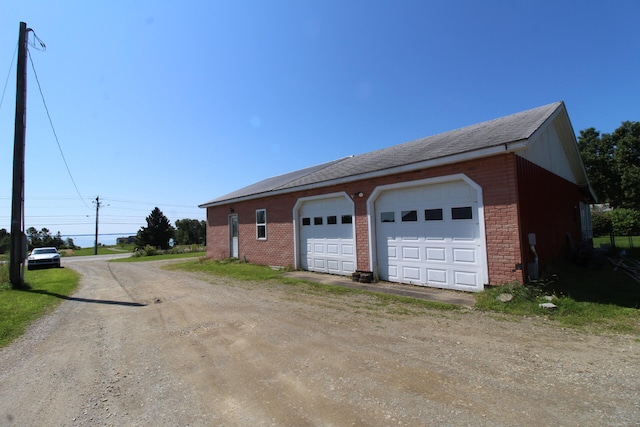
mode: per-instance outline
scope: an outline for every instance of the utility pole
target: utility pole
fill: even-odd
[[[98,228],[99,220],[98,222],[99,214],[99,210],[102,205],[99,199],[99,196],[97,196],[94,203],[96,204],[96,215],[95,234],[94,255],[98,255]]]
[[[26,257],[26,238],[24,234],[24,193],[26,114],[26,84],[27,76],[26,69],[28,34],[29,30],[24,22],[20,22],[18,48],[15,121],[14,136],[13,187],[12,192],[12,208],[10,250],[10,281],[14,289],[24,286],[24,278],[22,265]]]

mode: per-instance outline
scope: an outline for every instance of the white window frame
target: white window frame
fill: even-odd
[[[259,240],[267,240],[267,214],[266,209],[257,209],[256,212],[256,239]],[[259,222],[259,213],[263,211],[264,218],[264,222]],[[262,226],[264,229],[264,237],[260,237],[260,235],[259,231]]]

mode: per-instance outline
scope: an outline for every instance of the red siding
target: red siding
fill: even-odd
[[[580,202],[587,202],[579,188],[574,184],[522,158],[517,157],[520,216],[520,223],[522,231],[522,243],[524,250],[524,259],[525,267],[534,260],[534,253],[529,249],[528,233],[536,233],[536,249],[539,259],[540,271],[553,262],[568,254],[567,233],[574,242],[580,242],[582,238],[580,214]]]
[[[401,173],[306,191],[208,208],[207,252],[209,257],[220,259],[229,257],[228,228],[228,216],[232,207],[239,216],[239,258],[246,257],[249,262],[269,265],[294,266],[293,208],[298,198],[343,191],[350,195],[362,190],[364,198],[354,198],[357,253],[357,269],[370,271],[366,202],[376,186],[455,174],[464,173],[482,187],[483,196],[489,279],[491,285],[514,281],[524,282],[524,272],[516,267],[531,261],[527,241],[527,232],[537,232],[540,257],[563,250],[556,250],[569,224],[572,234],[580,230],[580,221],[573,223],[572,208],[579,192],[576,186],[538,168],[532,176],[528,170],[535,170],[511,153],[486,158],[410,172]],[[255,210],[263,208],[267,210],[267,240],[261,241],[256,240]],[[567,208],[571,213],[570,218],[556,224],[552,224],[561,213],[566,214]],[[561,193],[549,196],[548,188],[564,188]],[[551,224],[555,226],[556,232],[546,233]],[[521,233],[519,213],[523,216]],[[523,204],[519,210],[518,199]],[[523,259],[523,250],[527,258]]]

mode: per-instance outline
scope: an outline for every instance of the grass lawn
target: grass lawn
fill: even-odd
[[[129,245],[105,246],[98,246],[98,255],[111,255],[115,253],[130,253],[134,251],[135,245],[131,244]],[[60,252],[65,256],[86,256],[95,254],[95,250],[94,246],[89,248],[84,248],[71,250],[67,249],[61,249]]]
[[[13,290],[8,283],[7,265],[1,265],[0,270],[0,349],[24,333],[27,327],[35,320],[50,311],[75,290],[79,281],[79,275],[71,269],[59,268],[25,271],[25,290]]]
[[[607,260],[600,268],[588,268],[569,263],[559,264],[546,273],[541,280],[526,286],[516,285],[509,285],[487,289],[477,296],[476,308],[484,310],[523,316],[543,316],[564,326],[585,327],[598,331],[606,330],[636,334],[640,334],[640,284],[620,269],[617,269]],[[511,295],[512,299],[507,302],[499,302],[498,297],[505,293]],[[554,309],[541,308],[540,304],[548,302],[554,303],[558,307]],[[551,301],[544,297],[554,297]]]
[[[616,248],[621,249],[626,249],[633,248],[640,249],[640,236],[616,236],[614,241]],[[594,248],[599,248],[603,245],[611,245],[611,241],[610,237],[606,236],[593,237],[593,244]]]

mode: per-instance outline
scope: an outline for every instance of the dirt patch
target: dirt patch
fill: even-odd
[[[242,282],[160,270],[157,263],[108,263],[97,261],[68,265],[83,274],[75,300],[64,301],[57,310],[33,326],[23,339],[0,351],[0,425],[188,425],[192,426],[231,425],[635,425],[639,422],[640,344],[637,337],[591,335],[550,325],[540,318],[516,321],[472,311],[454,312],[431,310],[401,303],[387,303],[366,294],[344,295],[304,292],[294,286]]]

